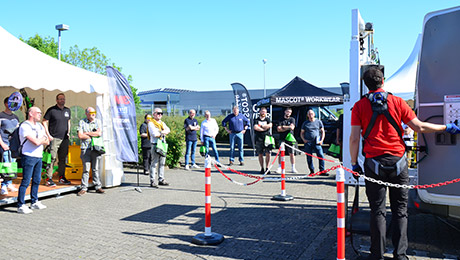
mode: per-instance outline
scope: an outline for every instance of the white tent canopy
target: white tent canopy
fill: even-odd
[[[27,45],[0,27],[0,100],[18,89],[25,88],[29,95],[35,98],[35,104],[43,110],[55,104],[55,97],[57,93],[62,92],[66,93],[66,106],[78,105],[84,108],[88,106],[96,106],[99,118],[103,124],[102,130],[106,151],[101,164],[101,179],[104,186],[113,186],[121,184],[123,173],[122,163],[116,159],[116,153],[113,136],[112,119],[110,105],[108,80],[106,76],[101,75],[67,64],[49,56]]]
[[[39,89],[67,91],[94,93],[93,92],[102,94],[108,92],[108,85],[106,77],[65,63],[51,57],[29,46],[12,35],[0,26],[0,72],[1,77],[0,86],[12,86],[18,89],[28,87],[35,90]]]
[[[417,67],[418,63],[418,58],[420,50],[421,42],[421,35],[419,34],[418,38],[412,51],[410,55],[404,64],[390,77],[386,81],[384,85],[384,89],[405,99],[413,99],[415,91]]]

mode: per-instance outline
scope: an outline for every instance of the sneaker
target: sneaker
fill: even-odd
[[[272,173],[268,170],[266,173],[268,175]]]
[[[56,187],[56,185],[52,179],[47,178],[45,184],[46,186],[51,187]]]
[[[159,185],[163,186],[167,186],[170,184],[168,183],[167,182],[163,180],[164,181],[160,181],[159,184]]]
[[[292,168],[291,173],[298,173],[298,171],[294,168]]]
[[[150,187],[155,188],[159,188],[158,185],[157,185],[153,182],[151,182]]]
[[[38,202],[33,203],[30,208],[33,209],[44,209],[48,207],[44,205],[39,201],[36,201]]]
[[[77,196],[81,196],[85,194],[86,194],[86,190],[82,189],[77,193]]]
[[[200,168],[197,164],[193,164],[192,167],[193,168],[199,169]]]
[[[64,177],[62,177],[59,179],[59,183],[68,185],[72,183]]]
[[[146,175],[150,175],[149,171],[146,171],[142,174]]]
[[[229,162],[229,166],[232,166],[234,163],[235,162],[231,161]]]
[[[17,209],[17,212],[21,214],[28,214],[33,212],[29,207],[24,204],[25,205],[23,205]]]
[[[3,185],[1,188],[0,194],[3,195],[8,195],[8,190],[6,185]]]
[[[329,173],[325,172],[327,173],[323,173],[319,175],[321,176],[327,176],[325,177],[329,176]]]
[[[261,174],[263,175],[265,172],[264,168],[261,168],[260,173]]]
[[[104,194],[106,192],[101,188],[97,189],[96,188],[96,193]]]
[[[244,166],[244,162],[241,161],[240,164],[240,166]]]
[[[276,172],[276,173],[281,174],[282,170],[281,167],[279,167]]]
[[[8,186],[7,184],[7,189],[12,192],[17,192],[18,190],[13,184],[9,184]]]
[[[185,168],[185,170],[190,170],[190,166],[188,165],[186,165]]]

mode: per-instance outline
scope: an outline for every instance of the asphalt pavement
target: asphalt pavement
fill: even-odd
[[[296,167],[299,173],[287,175],[301,179],[286,181],[286,193],[295,197],[290,201],[273,201],[272,197],[281,193],[279,182],[260,181],[251,185],[256,179],[223,170],[229,180],[213,168],[211,185],[212,193],[212,232],[223,235],[225,239],[220,245],[202,246],[191,243],[193,237],[204,232],[205,195],[204,160],[197,152],[197,162],[202,168],[187,171],[182,168],[167,169],[165,175],[170,186],[161,186],[157,189],[149,187],[149,177],[144,175],[139,176],[141,193],[137,191],[137,170],[125,168],[125,179],[122,186],[106,189],[106,194],[98,194],[92,191],[79,198],[74,191],[57,197],[50,197],[40,200],[49,208],[42,210],[34,210],[33,214],[23,215],[16,213],[16,204],[0,207],[0,218],[2,222],[0,259],[336,259],[336,198],[335,171],[330,176],[299,178],[307,174],[305,155],[296,156]],[[455,221],[411,210],[409,220],[409,259],[460,259],[460,223]],[[245,152],[245,166],[232,166],[236,171],[260,177],[258,162],[252,155],[252,149]],[[362,256],[369,250],[369,236],[364,233],[353,235],[353,245]],[[346,238],[346,259],[359,259],[351,246],[351,240]],[[367,206],[364,188],[360,188],[361,211],[366,212]],[[222,154],[221,162],[228,163],[228,146],[221,146]],[[354,189],[349,189],[350,207]],[[337,164],[327,162],[326,169]],[[387,247],[391,253],[391,238]],[[361,222],[365,226],[365,216]],[[288,161],[287,170],[291,169]]]

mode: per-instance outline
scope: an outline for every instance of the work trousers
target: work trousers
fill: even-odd
[[[384,259],[384,255],[386,244],[386,193],[387,187],[376,183],[370,182],[366,180],[366,192],[371,210],[370,228],[371,240],[371,259]],[[392,216],[391,225],[392,241],[394,248],[393,254],[395,259],[407,259],[406,252],[408,246],[407,231],[407,224],[408,216],[407,212],[408,196],[408,189],[389,187],[389,193]],[[371,167],[372,163],[370,158],[366,158],[364,166],[365,175],[372,178],[386,182],[404,185],[409,183],[409,179],[407,163],[398,176],[396,170],[386,170],[380,169],[378,173],[375,172],[375,168]],[[387,166],[395,165],[398,160],[399,162],[400,157],[389,155],[384,155],[372,158],[377,161],[382,165]]]
[[[101,157],[102,156],[97,153],[91,150],[90,146],[86,149],[82,149],[80,157],[83,165],[83,169],[81,183],[82,181],[81,188],[82,190],[86,190],[88,189],[89,175],[89,171],[91,168],[92,174],[92,180],[96,190],[102,187],[100,179],[99,170],[99,164]]]
[[[165,156],[161,156],[155,151],[156,149],[156,144],[152,144],[151,155],[152,153],[152,161],[150,171],[150,181],[151,183],[155,183],[156,173],[158,167],[158,181],[160,182],[164,181],[164,172],[165,168],[166,158]]]
[[[67,158],[69,147],[69,139],[67,138],[63,139],[55,138],[50,142],[51,151],[50,151],[52,159],[51,164],[48,170],[47,171],[47,178],[52,179],[53,175],[54,164],[58,158],[58,174],[59,178],[64,177],[65,177],[66,160]]]
[[[143,172],[144,174],[148,174],[150,170],[150,166],[152,161],[151,147],[142,147],[143,165]]]

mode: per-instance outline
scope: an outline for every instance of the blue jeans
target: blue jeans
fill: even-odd
[[[185,165],[189,165],[189,156],[191,159],[191,164],[194,165],[195,163],[195,153],[197,142],[198,141],[186,141],[186,148],[185,161]]]
[[[239,161],[242,162],[244,161],[243,154],[244,154],[243,147],[243,137],[244,137],[243,133],[239,132],[241,133],[231,133],[229,134],[230,140],[230,157],[229,159],[232,163],[234,160],[234,154],[235,146],[235,142],[237,142],[239,150]]]
[[[11,158],[11,151],[9,150],[3,152],[3,162],[15,162],[16,160],[15,158]],[[0,184],[2,185],[0,186],[5,187],[12,184],[12,180],[7,180],[9,181],[5,181]]]
[[[23,154],[21,158],[23,169],[23,178],[20,185],[18,195],[18,208],[25,204],[25,196],[26,190],[30,183],[32,177],[32,185],[30,194],[31,198],[31,202],[34,203],[38,201],[38,190],[41,179],[42,162],[42,158],[33,157],[29,156]]]
[[[204,142],[206,149],[207,153],[205,154],[208,155],[210,150],[209,149],[210,143],[212,146],[212,148],[214,152],[215,156],[217,162],[219,162],[219,156],[218,151],[216,146],[216,142],[214,138],[206,136],[204,136]]]
[[[309,143],[305,143],[305,149],[304,147],[305,152],[311,154],[316,153],[316,156],[320,158],[324,158],[323,150],[321,146],[322,145],[318,145],[311,142],[307,142]],[[314,167],[312,157],[307,155],[307,159],[308,167],[311,172],[314,172]],[[322,171],[325,169],[325,165],[324,160],[319,159],[319,170]]]

